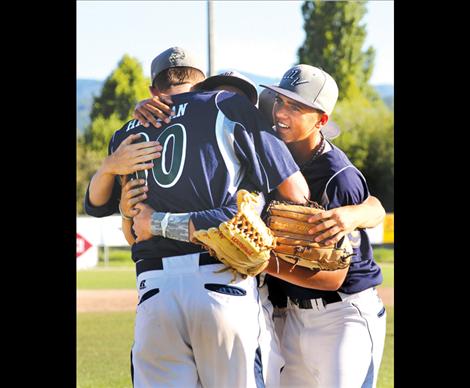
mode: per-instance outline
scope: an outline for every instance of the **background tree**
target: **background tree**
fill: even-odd
[[[83,206],[85,193],[92,176],[97,170],[100,164],[103,159],[102,152],[94,150],[86,146],[83,136],[77,137],[77,159],[76,170],[77,174],[76,199],[76,206],[77,214],[84,214],[84,210]]]
[[[371,102],[361,95],[357,95],[355,99],[344,99],[337,103],[331,119],[336,122],[341,129],[341,134],[338,138],[334,139],[334,143],[343,150],[352,162],[359,168],[366,178],[371,193],[380,199],[387,212],[393,211],[394,205],[394,124],[393,112],[385,104],[380,101]]]
[[[151,96],[148,87],[151,81],[144,76],[141,64],[135,59],[125,54],[119,62],[117,67],[106,79],[99,95],[94,98],[92,109],[90,114],[91,122],[86,128],[83,136],[77,136],[77,214],[83,214],[83,201],[87,186],[102,161],[108,152],[108,144],[114,132],[122,127],[125,122],[132,118],[133,108],[138,101]]]
[[[334,141],[363,173],[368,181],[370,192],[381,200],[387,211],[393,211],[394,198],[393,194],[394,168],[394,122],[393,113],[380,98],[378,94],[369,82],[374,67],[375,49],[370,47],[363,51],[366,34],[366,26],[360,22],[367,11],[365,2],[351,1],[305,1],[302,7],[306,36],[305,41],[298,51],[299,62],[322,68],[336,80],[339,88],[339,98],[331,118],[341,129],[341,135]]]
[[[298,51],[299,63],[310,64],[324,69],[335,79],[339,87],[339,100],[352,93],[356,94],[355,88],[370,98],[379,99],[378,95],[368,82],[372,74],[375,56],[375,50],[371,46],[365,51],[361,51],[366,37],[366,28],[364,24],[360,24],[361,20],[367,11],[365,2],[351,1],[305,1],[302,7],[306,37],[304,42]]]
[[[137,59],[125,54],[119,62],[117,67],[106,79],[103,85],[100,95],[94,98],[93,106],[90,115],[92,121],[99,116],[109,118],[114,112],[120,120],[127,121],[132,115],[134,105],[138,101],[149,96],[148,86],[150,85],[150,80],[144,76],[141,64]]]
[[[90,112],[91,123],[85,130],[85,136],[84,140],[87,146],[97,151],[107,149],[107,145],[113,133],[132,117],[133,108],[138,101],[151,96],[148,88],[150,81],[148,78],[144,77],[142,67],[138,60],[125,54],[119,62],[117,67],[106,79],[99,95],[94,98],[91,114]]]

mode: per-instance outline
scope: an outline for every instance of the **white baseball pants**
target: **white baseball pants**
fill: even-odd
[[[375,387],[384,347],[386,324],[386,314],[384,306],[375,289],[371,288],[356,294],[350,295],[339,293],[344,301],[323,305],[320,300],[312,300],[313,309],[301,309],[288,300],[287,315],[281,339],[281,348],[286,364],[281,374],[281,386],[285,387],[320,388],[364,388]]]
[[[199,253],[163,259],[163,269],[146,271],[139,274],[137,280],[139,299],[136,314],[134,342],[131,355],[134,387],[186,387],[229,388],[238,387],[257,388],[264,387],[269,370],[265,372],[265,357],[270,351],[269,347],[276,344],[267,331],[266,318],[264,314],[255,278],[251,277],[242,280],[240,276],[231,284],[232,272],[213,273],[225,267],[221,264],[199,265]],[[278,376],[280,367],[276,364]]]

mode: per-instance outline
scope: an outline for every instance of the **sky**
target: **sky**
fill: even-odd
[[[205,0],[187,1],[88,1],[78,0],[77,5],[77,78],[104,80],[112,71],[126,52],[139,60],[146,76],[150,75],[150,63],[154,57],[171,46],[181,46],[198,55],[206,69],[208,64],[207,35],[207,5]],[[279,79],[285,71],[297,63],[297,51],[305,37],[301,7],[302,1],[237,1],[215,0],[213,4],[213,21],[214,67],[216,71],[231,69]],[[367,5],[368,11],[363,19],[367,30],[367,36],[363,50],[372,45],[376,51],[374,71],[370,80],[373,85],[394,83],[394,28],[393,1],[369,1]]]

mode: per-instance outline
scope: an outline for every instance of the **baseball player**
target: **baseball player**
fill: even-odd
[[[275,332],[272,316],[273,308],[271,303],[268,299],[267,285],[263,284],[259,291],[261,303],[265,319],[266,330],[262,330],[259,341],[261,353],[261,357],[263,364],[263,377],[267,387],[278,387],[280,384],[280,371],[284,365],[284,361],[280,353],[280,347],[279,340]],[[134,234],[132,230],[133,221],[133,217],[137,215],[139,211],[134,205],[145,200],[148,187],[144,185],[140,179],[128,180],[127,177],[123,177],[120,205],[123,225],[123,233],[131,246],[135,241]],[[258,101],[258,93],[255,85],[249,78],[234,70],[227,71],[215,76],[209,77],[197,85],[197,90],[227,90],[247,97],[254,106]],[[228,205],[229,209],[235,207],[237,203],[233,202]],[[156,126],[156,118],[151,117],[154,121],[153,125]],[[240,187],[246,187],[245,183],[242,182]],[[158,107],[167,110],[166,106]],[[166,116],[159,115],[164,120]]]
[[[133,383],[135,387],[152,386],[258,387],[264,386],[262,361],[259,340],[264,327],[264,320],[255,278],[238,279],[230,285],[231,273],[217,271],[225,267],[203,251],[200,246],[190,243],[191,230],[206,229],[232,217],[234,212],[226,211],[242,181],[252,189],[267,194],[275,190],[278,197],[298,201],[309,195],[307,186],[288,150],[246,98],[226,91],[192,92],[191,87],[204,78],[201,67],[187,51],[173,46],[152,61],[152,90],[154,94],[169,94],[175,111],[169,123],[162,122],[159,128],[139,125],[138,120],[131,120],[115,133],[109,145],[110,156],[130,135],[141,134],[150,142],[158,140],[162,147],[161,154],[145,177],[148,188],[146,203],[153,208],[151,227],[152,238],[132,245],[132,258],[136,263],[139,298],[135,326],[135,339],[132,351]],[[86,198],[86,210],[89,215],[102,216],[113,214],[118,208],[120,186],[111,182],[104,169],[93,176]]]
[[[347,234],[355,251],[350,266],[344,270],[315,272],[297,267],[292,270],[292,265],[281,260],[278,268],[271,261],[267,269],[270,291],[275,304],[279,306],[287,305],[287,316],[281,339],[282,351],[286,364],[281,375],[281,385],[291,387],[375,387],[384,346],[386,322],[385,308],[375,288],[382,283],[381,270],[374,260],[371,245],[365,228],[375,224],[372,220],[359,225],[359,229]],[[369,196],[366,180],[360,171],[353,165],[342,151],[322,136],[320,128],[327,123],[338,97],[338,87],[331,76],[319,68],[301,64],[289,69],[277,86],[264,86],[277,94],[273,109],[273,120],[277,132],[287,145],[307,180],[311,191],[311,200],[318,202],[328,210],[323,217],[333,214],[338,207],[359,204]],[[319,218],[313,215],[309,221],[314,222]],[[321,236],[313,241],[321,241]],[[284,302],[280,295],[286,296]],[[316,226],[310,232],[315,233]]]

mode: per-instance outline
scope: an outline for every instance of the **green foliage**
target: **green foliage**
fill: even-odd
[[[114,132],[121,128],[123,124],[131,118],[135,104],[140,100],[149,96],[148,86],[151,82],[144,77],[141,64],[135,59],[126,54],[120,61],[117,67],[107,78],[104,82],[99,95],[93,98],[93,104],[90,116],[91,122],[86,128],[82,137],[77,130],[77,214],[83,214],[83,200],[88,184],[102,161],[108,155],[108,144]]]
[[[108,145],[111,138],[115,131],[119,129],[123,126],[124,122],[119,118],[118,113],[114,112],[107,118],[100,114],[96,117],[88,127],[84,135],[84,140],[88,149],[95,151],[104,157],[108,154]]]
[[[87,187],[93,175],[98,169],[103,158],[103,153],[86,147],[83,136],[77,139],[77,163],[76,167],[77,173],[76,202],[77,210],[77,214],[84,214],[83,203]]]
[[[332,116],[332,120],[338,124],[342,131],[340,136],[333,142],[344,151],[351,161],[364,175],[367,181],[371,194],[379,198],[387,212],[393,211],[394,199],[394,123],[393,114],[381,100],[372,102],[368,100],[363,96],[358,95],[352,100],[346,99],[338,103]]]
[[[393,113],[383,102],[373,87],[368,83],[373,71],[375,54],[374,48],[370,47],[363,51],[362,47],[366,38],[366,27],[360,22],[367,10],[365,2],[329,1],[306,1],[302,6],[306,38],[298,53],[300,62],[323,68],[336,80],[339,88],[339,99],[331,119],[338,124],[342,132],[335,142],[366,177],[371,193],[379,198],[387,211],[393,211],[394,146],[393,139],[394,126]]]
[[[150,84],[150,80],[144,76],[141,64],[135,59],[125,54],[118,64],[117,68],[107,77],[102,87],[101,94],[94,98],[93,106],[90,116],[92,121],[99,117],[108,118],[115,113],[121,121],[126,121],[132,116],[133,108],[138,101],[148,97],[149,93],[148,87]]]
[[[112,136],[115,131],[121,128],[123,124],[131,118],[135,104],[139,101],[149,96],[149,92],[148,87],[150,83],[149,79],[144,77],[141,64],[135,59],[126,54],[122,58],[117,67],[106,79],[99,95],[93,98],[93,103],[92,110],[90,114],[91,124],[86,128],[84,140],[87,147],[98,152],[102,152],[104,157],[107,153],[107,147]]]
[[[305,1],[302,7],[306,37],[304,42],[298,51],[299,62],[322,68],[332,76],[338,84],[340,100],[357,89],[371,99],[377,99],[378,95],[368,83],[373,71],[375,55],[375,50],[372,46],[362,52],[362,47],[366,37],[365,25],[359,23],[367,11],[365,2],[331,1],[316,1]]]

